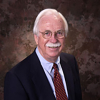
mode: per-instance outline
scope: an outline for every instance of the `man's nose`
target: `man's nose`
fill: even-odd
[[[56,43],[57,42],[57,38],[56,38],[55,34],[52,34],[51,39],[50,37],[50,41],[53,43]]]

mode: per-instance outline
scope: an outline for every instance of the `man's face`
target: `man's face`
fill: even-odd
[[[52,62],[53,62],[54,59],[55,61],[61,52],[63,48],[64,44],[65,37],[63,38],[56,38],[54,34],[55,34],[56,31],[60,30],[64,30],[64,24],[61,18],[54,15],[46,15],[42,17],[39,22],[38,27],[39,33],[38,34],[40,35],[36,36],[38,35],[34,35],[35,40],[39,51],[40,53],[47,61]],[[47,30],[48,30],[52,32],[52,34],[51,38],[47,39],[44,38],[42,33],[39,32],[45,32]],[[59,45],[57,44],[58,42],[59,44]],[[53,45],[54,43],[54,47]],[[56,47],[55,45],[56,43]]]

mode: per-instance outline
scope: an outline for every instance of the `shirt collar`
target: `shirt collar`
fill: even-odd
[[[43,68],[44,69],[50,73],[52,70],[53,63],[49,62],[44,58],[43,57],[40,53],[38,49],[38,46],[36,49],[36,53],[38,57]],[[60,63],[60,57],[58,57],[55,63],[58,65]],[[58,67],[59,67],[60,66],[58,66]]]

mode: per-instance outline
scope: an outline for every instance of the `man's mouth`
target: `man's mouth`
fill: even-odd
[[[62,45],[58,42],[59,43],[47,43],[46,46],[50,48],[56,48],[61,46]]]

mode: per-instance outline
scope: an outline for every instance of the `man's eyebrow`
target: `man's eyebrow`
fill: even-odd
[[[52,31],[50,30],[44,30],[47,31]]]

